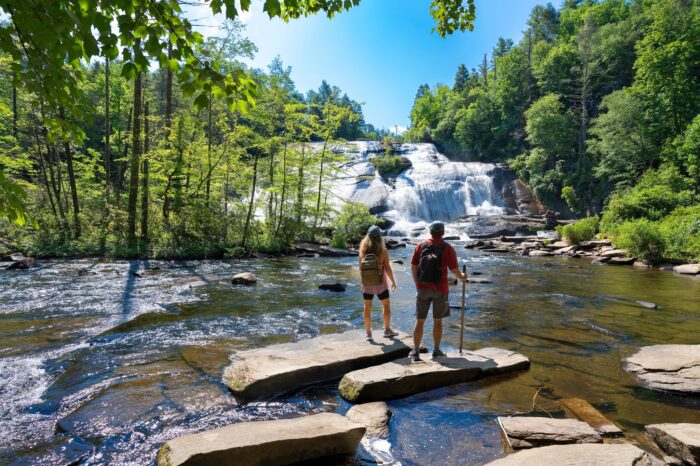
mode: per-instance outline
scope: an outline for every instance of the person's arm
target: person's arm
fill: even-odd
[[[362,262],[364,258],[364,254],[365,255],[361,249],[358,255],[359,257],[358,267],[361,269]]]
[[[411,269],[414,283],[418,288],[418,265],[420,256],[421,244],[418,244],[412,256],[411,263]]]
[[[459,280],[463,281],[467,281],[468,277],[469,276],[465,273],[462,273],[462,271],[460,271],[458,267],[451,269],[451,271]]]
[[[388,251],[385,251],[383,262],[384,262],[384,267],[387,274],[392,284],[391,285],[391,291],[395,291],[396,289],[396,284],[393,272],[393,270],[390,263]]]
[[[414,282],[417,287],[418,283],[418,265],[413,265],[413,263],[411,268],[412,270],[412,274]]]
[[[449,246],[449,252],[448,265],[450,270],[459,280],[463,281],[467,281],[468,278],[466,273],[462,273],[462,272],[459,268],[459,264],[458,264],[456,252],[453,247]]]

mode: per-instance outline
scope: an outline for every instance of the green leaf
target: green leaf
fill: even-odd
[[[207,108],[209,103],[209,99],[206,93],[202,93],[195,99],[194,103],[195,107],[196,107],[201,110]]]
[[[168,67],[172,72],[176,72],[179,68],[179,63],[178,61],[174,59],[170,59],[169,61],[168,59]]]
[[[267,13],[270,18],[280,16],[281,12],[280,0],[265,0],[263,11],[267,12]]]
[[[139,25],[133,32],[133,36],[138,39],[144,39],[149,36],[148,35],[148,29],[146,25]]]

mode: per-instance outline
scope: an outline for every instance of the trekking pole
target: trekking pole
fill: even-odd
[[[459,353],[462,354],[463,347],[464,331],[465,304],[466,300],[466,278],[463,282],[462,293],[462,304],[461,323],[460,344],[460,348]],[[466,265],[463,265],[463,274],[466,275]]]

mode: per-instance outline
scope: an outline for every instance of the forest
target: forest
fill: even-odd
[[[240,60],[254,56],[257,47],[246,38],[243,24],[228,18],[216,37],[194,36],[190,58],[176,54],[178,39],[166,40],[162,65],[135,55],[156,48],[151,32],[131,23],[119,39],[124,46],[120,56],[105,47],[103,57],[75,58],[67,80],[48,87],[50,79],[67,79],[63,76],[31,75],[31,62],[41,51],[25,49],[22,41],[34,43],[10,22],[4,25],[5,38],[20,44],[19,60],[7,53],[0,57],[0,156],[3,218],[0,237],[7,246],[41,256],[109,255],[119,257],[236,257],[255,251],[276,252],[331,225],[337,214],[330,206],[327,182],[336,176],[343,155],[331,150],[333,142],[383,136],[364,120],[360,104],[324,81],[305,94],[296,89],[290,70],[278,56],[265,70],[249,68]],[[181,62],[204,64],[205,71],[235,78],[233,93],[230,81],[219,87],[206,81],[196,89],[189,77],[182,78]],[[345,223],[370,216],[354,205],[349,205]],[[33,86],[20,83],[23,74],[39,81]],[[61,96],[61,86],[72,86],[69,96]],[[12,18],[21,25],[19,11]]]
[[[534,190],[547,207],[570,217],[591,217],[579,227],[594,234],[597,230],[645,259],[700,257],[700,3],[696,0],[566,0],[559,10],[551,4],[534,7],[520,43],[501,38],[477,66],[470,69],[463,64],[457,69],[453,85],[420,86],[415,97],[407,140],[432,142],[450,156],[474,161],[507,162]]]

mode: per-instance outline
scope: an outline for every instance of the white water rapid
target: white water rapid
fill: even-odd
[[[386,180],[379,175],[371,164],[370,159],[378,150],[378,144],[370,142],[349,142],[348,155],[351,161],[343,170],[333,191],[339,199],[365,203],[371,211],[390,221],[387,233],[391,236],[406,236],[423,229],[429,223],[436,220],[448,222],[447,235],[464,236],[457,230],[451,229],[449,223],[467,215],[502,215],[504,211],[502,196],[495,187],[490,173],[497,167],[493,164],[470,162],[454,162],[438,152],[433,144],[404,144],[401,155],[411,161],[412,166],[393,180]]]

